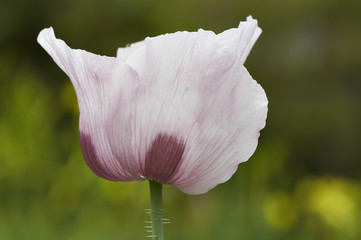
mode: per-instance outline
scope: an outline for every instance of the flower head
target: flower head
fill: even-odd
[[[201,29],[197,32],[179,32],[151,37],[125,48],[118,48],[117,57],[100,56],[81,50],[74,50],[68,47],[64,41],[56,38],[52,28],[41,30],[37,40],[65,73],[69,76],[76,91],[80,113],[79,131],[83,155],[90,169],[99,176],[112,181],[139,181],[148,179],[176,186],[186,193],[197,194],[206,192],[220,183],[227,181],[235,172],[239,163],[247,161],[256,149],[260,130],[265,126],[268,102],[264,90],[250,75],[243,65],[251,49],[261,32],[257,25],[257,21],[249,17],[246,22],[241,22],[238,28],[230,29],[219,34]]]

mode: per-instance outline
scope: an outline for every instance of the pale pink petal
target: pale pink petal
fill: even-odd
[[[117,53],[117,58],[120,59],[125,62],[130,57],[133,52],[143,47],[144,47],[144,41],[140,41],[140,42],[133,43],[128,46],[127,46],[123,48],[118,48]]]
[[[194,194],[203,193],[220,183],[224,182],[232,176],[240,162],[247,161],[256,148],[260,129],[264,127],[267,109],[267,99],[263,90],[250,76],[240,62],[255,40],[253,36],[257,26],[252,22],[252,27],[242,29],[243,34],[238,35],[239,44],[235,44],[237,39],[232,39],[231,43],[226,42],[212,32],[200,30],[196,32],[179,32],[146,39],[143,46],[137,50],[128,58],[127,63],[137,71],[139,78],[139,84],[134,96],[136,105],[134,112],[134,147],[139,156],[141,174],[148,178],[161,182],[175,185],[185,192]],[[165,167],[164,172],[156,177],[150,173],[149,162],[154,162],[160,161]],[[161,157],[158,152],[168,152],[166,157]],[[162,167],[158,163],[157,171]],[[156,156],[151,161],[149,156]]]
[[[141,179],[137,166],[133,149],[131,145],[132,132],[131,123],[131,112],[132,94],[135,88],[137,79],[137,75],[129,66],[119,59],[110,57],[100,56],[81,50],[74,50],[70,48],[61,39],[56,39],[52,28],[41,30],[38,37],[38,41],[60,67],[70,78],[74,86],[78,100],[80,112],[80,122],[79,127],[81,143],[84,157],[90,167],[97,175],[110,180],[120,181],[137,180]]]
[[[149,169],[147,164],[149,156],[149,150],[154,148],[156,140],[165,135],[170,142],[175,151],[187,141],[187,133],[194,123],[197,113],[202,110],[200,104],[203,100],[195,87],[199,85],[202,80],[200,77],[209,71],[213,71],[209,64],[214,57],[215,53],[220,54],[227,50],[215,42],[215,34],[211,32],[206,32],[201,30],[197,33],[181,32],[159,36],[154,38],[147,38],[145,41],[145,46],[134,53],[133,58],[138,59],[144,59],[143,64],[139,61],[135,61],[131,58],[127,61],[137,72],[139,76],[139,84],[134,96],[136,105],[134,112],[134,146],[138,154],[141,165],[142,175],[149,178],[150,177]],[[153,179],[165,183],[170,183],[173,176],[178,171],[173,171],[180,163],[184,157],[175,159],[168,159],[168,163],[172,162],[173,169],[168,171],[174,174],[167,173],[163,175],[161,179]],[[233,63],[234,59],[231,59],[229,65]],[[208,49],[212,51],[202,51]]]
[[[255,150],[258,142],[259,132],[265,125],[265,121],[267,113],[267,106],[268,102],[264,91],[261,86],[254,81],[245,68],[239,69],[235,66],[228,75],[224,75],[224,86],[220,86],[217,92],[205,106],[204,112],[191,133],[189,138],[194,140],[189,143],[190,147],[185,157],[185,159],[173,184],[177,186],[183,191],[190,194],[197,194],[206,192],[220,183],[227,181],[234,173],[240,163],[248,160]]]
[[[241,64],[244,64],[245,61],[251,50],[251,49],[260,35],[262,31],[258,26],[256,20],[249,16],[246,22],[240,22],[238,28],[233,28],[225,31],[217,35],[217,41],[219,41],[223,44],[229,46],[237,55]]]
[[[51,29],[44,30],[39,36],[39,41],[59,65],[70,77],[77,93],[81,113],[80,122],[81,141],[85,158],[93,171],[104,178],[123,181],[149,179],[163,183],[176,185],[185,192],[193,194],[204,193],[218,184],[228,180],[235,172],[239,163],[248,160],[257,146],[259,131],[264,127],[267,111],[267,99],[263,90],[252,78],[243,66],[244,62],[261,31],[255,19],[248,18],[246,22],[241,22],[238,28],[229,30],[217,35],[210,31],[180,32],[154,37],[118,50],[117,58],[101,57],[79,50],[70,50],[63,41],[56,39]]]

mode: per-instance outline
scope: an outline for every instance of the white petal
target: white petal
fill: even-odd
[[[238,40],[244,44],[235,44],[237,39],[233,36],[232,41],[226,42],[223,34],[221,38],[212,32],[200,30],[196,33],[179,32],[146,39],[143,47],[136,50],[132,56],[136,60],[126,60],[136,70],[139,76],[139,85],[135,94],[136,107],[134,112],[135,126],[134,146],[140,157],[141,169],[146,177],[145,167],[147,151],[153,147],[155,139],[162,135],[173,136],[180,143],[185,143],[184,153],[180,165],[166,183],[175,185],[185,192],[194,194],[203,193],[232,176],[239,163],[247,160],[255,150],[260,129],[264,127],[267,109],[267,99],[262,88],[253,80],[239,61],[245,58],[247,52],[255,40],[256,25],[252,21],[251,28],[242,28],[242,34],[238,34]]]
[[[77,93],[81,113],[80,126],[83,152],[92,170],[99,175],[110,180],[140,180],[144,177],[175,185],[185,192],[193,194],[203,193],[230,178],[236,170],[239,163],[247,160],[256,149],[260,129],[264,128],[267,111],[267,99],[263,90],[252,78],[243,66],[244,62],[261,31],[256,21],[249,17],[246,22],[241,22],[237,29],[231,29],[217,35],[210,31],[180,32],[150,38],[126,48],[119,49],[117,58],[102,57],[79,50],[71,50],[63,41],[56,39],[51,29],[44,30],[39,35],[38,40],[65,72],[70,76]]]
[[[123,48],[118,48],[117,51],[117,58],[120,59],[125,62],[131,54],[132,53],[138,49],[144,47],[144,41],[140,41],[140,42],[133,43],[128,46],[127,46]]]
[[[137,75],[127,64],[116,58],[100,56],[81,50],[74,50],[70,48],[61,39],[56,39],[52,28],[41,30],[38,37],[38,41],[60,67],[70,78],[74,86],[78,100],[80,112],[80,122],[79,126],[82,148],[85,159],[92,170],[98,175],[106,179],[123,181],[130,180],[139,180],[140,176],[138,171],[132,146],[129,140],[132,136],[131,119],[131,108],[132,94],[136,85]]]
[[[240,64],[244,64],[245,61],[251,50],[251,49],[260,35],[262,31],[258,26],[256,20],[249,16],[246,22],[240,22],[238,28],[233,28],[225,31],[217,35],[217,41],[219,41],[223,44],[229,46],[233,50],[234,50],[238,57],[240,62]]]
[[[203,76],[220,74],[230,68],[235,60],[235,57],[228,48],[221,45],[215,42],[215,34],[211,32],[200,31],[196,33],[182,32],[160,36],[153,38],[147,38],[145,41],[145,47],[140,49],[136,54],[138,59],[145,59],[143,64],[135,63],[129,63],[138,73],[140,78],[138,87],[135,96],[135,101],[137,105],[134,113],[135,125],[134,146],[139,154],[142,165],[141,169],[145,169],[145,154],[159,134],[177,136],[179,141],[187,140],[188,136],[187,134],[194,124],[199,113],[202,109],[202,102],[207,100],[198,92],[200,91],[207,92],[208,85],[216,84],[217,80],[206,82]],[[222,67],[217,69],[218,64]]]
[[[268,102],[264,91],[260,85],[255,82],[244,67],[240,70],[235,67],[226,77],[224,86],[219,88],[218,92],[205,108],[202,114],[202,120],[198,122],[194,130],[190,135],[189,149],[174,183],[173,184],[177,186],[183,191],[190,194],[197,194],[204,193],[211,189],[217,185],[226,181],[233,175],[240,163],[248,160],[255,150],[258,142],[259,132],[265,125],[265,121],[267,113],[267,106]]]

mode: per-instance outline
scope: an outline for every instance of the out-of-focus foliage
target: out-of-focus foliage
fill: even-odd
[[[147,183],[115,183],[103,180],[92,174],[82,158],[77,129],[79,115],[74,91],[67,77],[36,42],[37,33],[45,27],[53,26],[57,35],[74,48],[81,48],[98,54],[115,55],[117,47],[155,35],[182,30],[210,29],[218,32],[236,26],[250,14],[257,19],[264,31],[245,64],[252,75],[265,89],[270,102],[267,126],[262,132],[258,149],[249,162],[242,164],[231,180],[201,196],[189,196],[170,186],[166,186],[164,198],[165,217],[171,218],[172,224],[166,226],[166,239],[296,239],[361,240],[361,154],[360,149],[361,119],[361,13],[361,0],[307,0],[303,1],[259,0],[195,0],[170,1],[122,0],[0,0],[0,239],[20,240],[27,239],[71,239],[78,240],[147,239],[143,221],[150,220],[144,210],[149,204]]]

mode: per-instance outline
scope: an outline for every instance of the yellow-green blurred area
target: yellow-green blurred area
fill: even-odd
[[[41,29],[52,26],[58,37],[63,39],[73,48],[81,48],[95,53],[114,56],[118,47],[152,36],[180,30],[195,31],[199,28],[220,32],[236,26],[250,14],[258,20],[263,32],[245,64],[251,74],[264,88],[269,99],[269,112],[266,129],[262,130],[258,149],[249,161],[242,164],[232,179],[201,196],[186,195],[173,186],[166,186],[164,190],[164,216],[172,221],[165,228],[166,239],[249,240],[307,239],[352,240],[361,239],[361,56],[361,1],[357,0],[238,0],[156,0],[0,0],[0,240],[31,240],[81,240],[146,239],[145,223],[149,218],[144,211],[149,205],[148,183],[115,183],[98,178],[87,167],[81,153],[78,131],[78,111],[75,93],[68,78],[37,43],[36,38]]]

